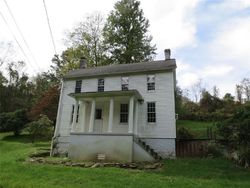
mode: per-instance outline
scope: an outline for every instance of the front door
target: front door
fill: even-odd
[[[95,112],[95,119],[94,128],[94,132],[98,132],[100,133],[102,132],[103,120],[103,115],[102,110],[101,108],[97,108]]]

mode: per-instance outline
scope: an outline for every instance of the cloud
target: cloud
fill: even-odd
[[[201,78],[209,84],[207,84],[210,89],[213,85],[217,85],[220,89],[222,95],[228,92],[235,93],[235,84],[240,82],[245,77],[249,77],[250,57],[249,48],[250,50],[250,37],[249,33],[250,29],[250,16],[249,12],[250,8],[250,1],[246,2],[247,1],[203,1],[198,5],[196,15],[196,46],[192,48],[184,47],[177,51],[177,56],[182,58],[181,66],[189,67],[177,72],[178,83],[183,87],[190,87],[196,78]]]

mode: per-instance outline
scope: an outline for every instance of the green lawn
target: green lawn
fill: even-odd
[[[195,134],[195,138],[207,138],[207,128],[209,127],[213,127],[213,130],[216,130],[216,127],[213,122],[206,122],[198,121],[182,120],[177,120],[176,125],[177,123],[177,128],[180,127],[184,127],[189,129]]]
[[[19,136],[17,139],[7,134],[0,134],[0,187],[5,188],[11,187],[26,188],[32,187],[37,188],[42,187],[47,188],[68,187],[79,188],[77,187],[92,188],[105,187],[109,188],[126,187],[151,188],[155,187],[159,188],[174,187],[182,188],[189,187],[191,188],[198,187],[204,188],[209,187],[213,188],[218,187],[250,187],[250,170],[246,170],[241,168],[236,167],[233,163],[224,159],[189,159],[167,160],[166,159],[164,168],[159,171],[151,171],[131,170],[115,168],[91,168],[69,167],[33,164],[28,164],[24,162],[28,155],[33,152],[42,148],[49,147],[49,142],[38,142],[34,144],[29,143],[29,140],[27,136]]]

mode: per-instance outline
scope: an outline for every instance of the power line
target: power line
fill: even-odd
[[[52,42],[54,49],[55,54],[57,54],[56,49],[56,48],[53,35],[52,30],[50,24],[48,13],[46,6],[45,0],[43,0],[44,7],[47,19],[47,21],[50,33]]]
[[[31,55],[33,60],[39,69],[40,69],[40,67],[37,62],[36,59],[33,54],[23,34],[19,26],[18,25],[16,20],[6,0],[4,0],[6,6],[16,26],[25,44]]]
[[[9,30],[15,41],[18,45],[20,49],[27,61],[30,65],[33,70],[37,72],[30,62],[28,57],[20,44],[17,39],[15,35],[12,31],[11,28],[3,15],[1,11],[0,10],[0,14],[2,18]]]

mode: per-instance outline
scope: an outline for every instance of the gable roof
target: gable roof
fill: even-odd
[[[125,74],[138,73],[154,71],[172,70],[176,68],[176,64],[175,59],[166,59],[168,60],[164,60],[156,61],[139,63],[127,64],[116,64],[91,68],[79,69],[71,71],[63,77],[65,78],[63,79],[83,78],[90,77],[104,76],[117,75]]]

